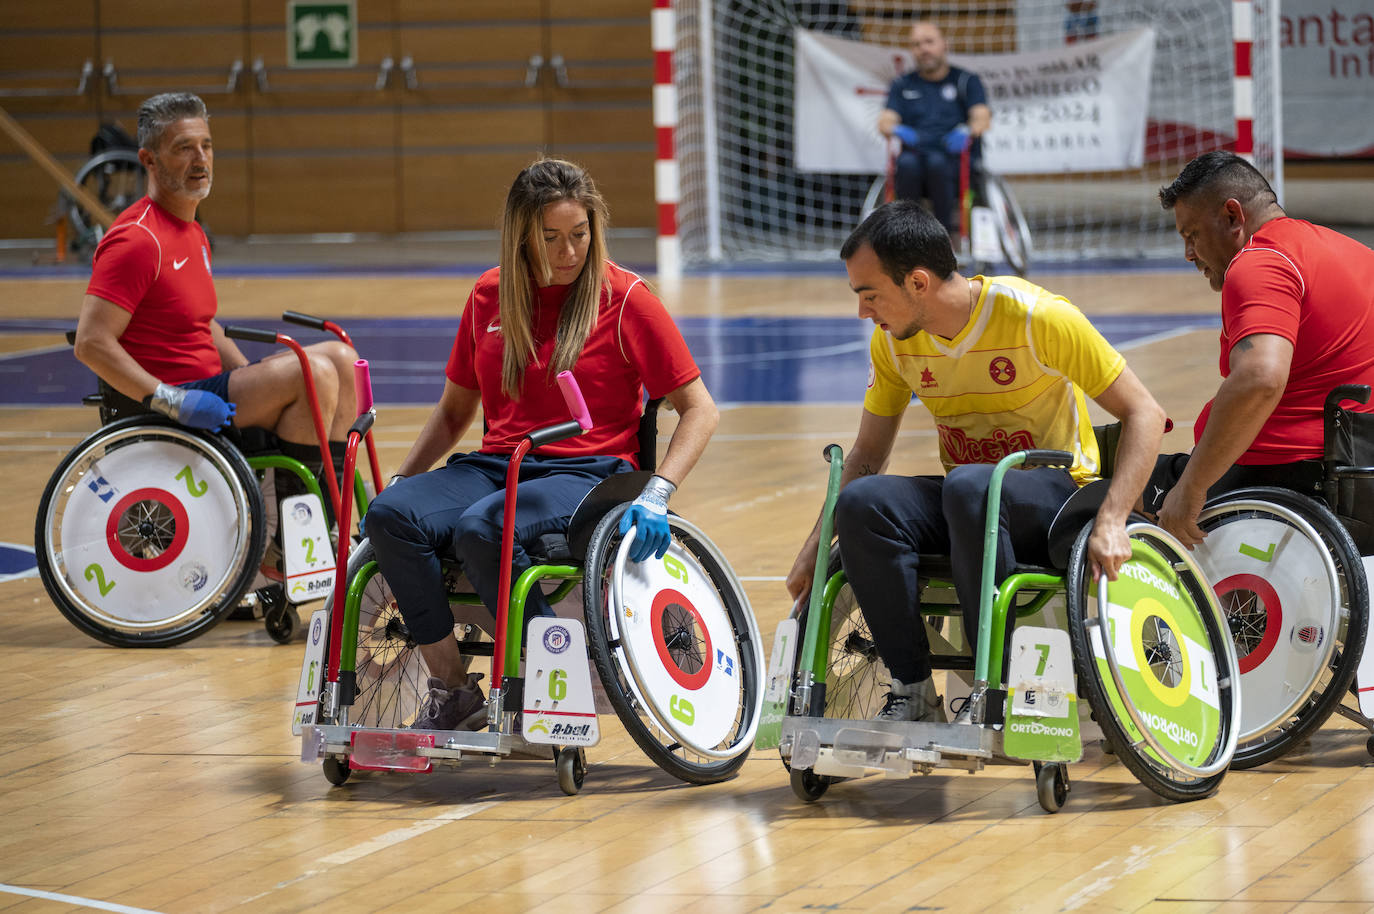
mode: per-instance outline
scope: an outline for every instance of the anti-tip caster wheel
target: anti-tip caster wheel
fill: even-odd
[[[322,766],[325,777],[333,786],[341,786],[350,778],[351,770],[347,760],[330,755],[323,760]]]
[[[1037,797],[1042,808],[1049,813],[1058,812],[1064,804],[1070,789],[1066,766],[1062,764],[1048,764],[1034,763],[1036,774]]]
[[[811,769],[794,769],[790,773],[790,781],[793,792],[800,799],[806,802],[814,802],[824,795],[833,781],[829,776],[815,774]]]
[[[287,603],[278,608],[270,609],[264,617],[265,630],[274,641],[279,644],[289,644],[301,628],[299,614],[294,606]]]
[[[580,790],[584,782],[586,771],[586,762],[584,749],[569,747],[556,751],[555,762],[559,786],[563,793],[569,796],[576,795]]]

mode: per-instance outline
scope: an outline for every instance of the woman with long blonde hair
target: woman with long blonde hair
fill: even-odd
[[[430,696],[414,726],[421,729],[474,729],[486,724],[485,698],[458,649],[440,566],[441,556],[456,555],[475,590],[493,614],[497,603],[504,482],[510,456],[525,433],[569,418],[554,377],[570,369],[581,386],[595,425],[586,434],[535,449],[521,463],[515,524],[514,575],[531,565],[523,545],[549,533],[564,532],[580,499],[605,477],[635,469],[643,392],[668,399],[680,417],[662,463],[622,521],[622,532],[638,525],[631,558],[662,557],[668,546],[667,500],[699,458],[718,421],[718,413],[686,345],[660,301],[638,277],[607,259],[607,208],[588,173],[570,162],[544,158],[520,172],[508,193],[502,220],[500,266],[481,275],[467,301],[447,367],[444,393],[392,482],[371,505],[364,524],[379,563],[430,672]],[[473,423],[480,404],[487,427],[478,452],[451,455],[443,466],[431,470]],[[553,614],[538,587],[527,598],[526,617]]]

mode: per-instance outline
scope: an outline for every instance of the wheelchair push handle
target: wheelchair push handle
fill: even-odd
[[[582,431],[590,430],[593,426],[589,411],[579,385],[571,371],[565,370],[558,373],[556,379],[570,414],[578,423]]]
[[[1024,452],[1024,459],[1021,464],[1022,468],[1049,467],[1070,468],[1073,463],[1073,455],[1066,451],[1043,449],[1032,449]]]
[[[280,336],[274,331],[231,325],[224,328],[224,333],[228,338],[271,344],[277,344]]]
[[[359,416],[372,411],[374,406],[373,393],[370,378],[370,369],[367,360],[360,358],[354,362],[355,390],[357,412]]]
[[[532,449],[579,435],[590,429],[593,425],[588,409],[576,380],[568,370],[558,373],[557,380],[569,412],[573,415],[573,419],[538,429],[526,435]]]
[[[1343,384],[1335,387],[1328,394],[1324,402],[1325,409],[1329,412],[1334,409],[1339,409],[1343,401],[1351,400],[1361,404],[1368,404],[1371,394],[1371,386],[1362,384]]]
[[[300,312],[289,310],[285,310],[281,316],[282,320],[291,323],[322,331],[326,330],[327,320]]]

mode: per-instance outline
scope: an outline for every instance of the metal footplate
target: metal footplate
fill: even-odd
[[[811,770],[817,774],[837,777],[856,778],[879,774],[889,777],[904,777],[916,773],[928,773],[937,768],[954,768],[978,771],[1001,750],[1001,731],[975,725],[798,717],[786,717],[782,724],[780,751],[793,769]]]
[[[312,763],[329,756],[348,758],[353,769],[425,772],[432,770],[434,762],[457,765],[467,757],[487,757],[494,764],[497,758],[552,759],[551,747],[526,742],[520,735],[499,734],[488,731],[444,731],[317,725],[303,728],[301,760]]]

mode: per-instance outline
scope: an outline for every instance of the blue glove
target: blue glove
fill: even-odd
[[[919,141],[919,135],[915,128],[908,125],[902,124],[893,128],[893,135],[900,139],[904,146],[911,147],[915,147]]]
[[[948,133],[943,140],[944,147],[949,154],[961,154],[970,144],[970,131],[966,125],[960,124]]]
[[[629,558],[636,562],[642,562],[651,555],[661,559],[666,553],[671,543],[671,535],[667,520],[667,501],[676,488],[675,484],[655,474],[649,481],[641,494],[621,518],[618,529],[622,536],[627,535],[632,525],[636,527],[636,534]]]
[[[145,402],[154,411],[166,416],[187,427],[212,431],[228,427],[236,411],[236,405],[226,401],[210,391],[177,387],[160,383],[155,392]]]

